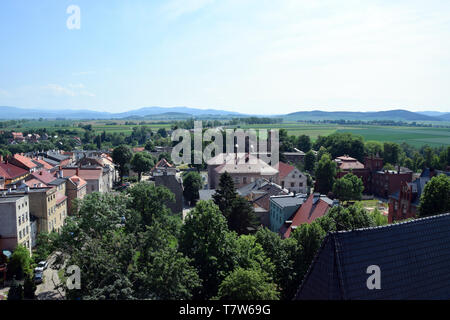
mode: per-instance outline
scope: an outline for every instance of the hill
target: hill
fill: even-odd
[[[408,121],[441,121],[441,117],[435,117],[400,109],[398,110],[394,110],[374,112],[344,112],[346,111],[329,112],[317,110],[313,111],[302,111],[289,114],[283,117],[286,120],[294,121],[299,120],[306,120],[304,121],[313,120],[358,120],[362,121],[379,120]]]

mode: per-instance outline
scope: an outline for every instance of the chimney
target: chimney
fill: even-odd
[[[79,167],[77,167],[76,170],[76,175],[79,176]]]

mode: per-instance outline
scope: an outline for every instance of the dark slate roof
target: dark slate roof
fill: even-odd
[[[402,299],[406,300],[413,299],[450,299],[450,214],[439,215],[381,227],[362,229],[351,231],[328,233],[296,295],[296,299],[378,299],[391,300]],[[366,274],[367,268],[372,265],[379,265],[381,272],[381,289],[368,290],[366,283],[371,274]]]

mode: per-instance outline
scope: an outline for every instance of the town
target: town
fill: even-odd
[[[268,149],[253,150],[254,143],[248,136],[242,140],[244,147],[236,144],[231,154],[228,146],[219,145],[224,150],[203,163],[190,161],[195,153],[189,151],[188,163],[174,163],[172,157],[177,132],[171,130],[134,130],[144,132],[145,138],[133,134],[131,137],[140,140],[142,146],[131,147],[123,143],[113,148],[86,150],[84,146],[94,146],[86,140],[73,150],[29,151],[24,153],[10,153],[8,149],[44,146],[41,143],[49,140],[55,142],[66,137],[50,137],[34,133],[4,132],[8,137],[0,160],[0,293],[5,299],[126,299],[155,297],[157,299],[220,299],[445,298],[445,290],[402,292],[398,286],[390,288],[384,281],[383,292],[366,289],[366,276],[347,274],[350,283],[345,297],[334,296],[339,293],[326,289],[333,284],[333,275],[324,268],[332,268],[335,263],[326,254],[341,241],[343,256],[355,255],[352,259],[366,271],[365,259],[353,245],[366,242],[364,256],[376,251],[372,265],[408,264],[413,267],[419,263],[430,263],[426,247],[421,247],[412,266],[403,246],[412,246],[426,229],[429,237],[443,243],[449,239],[439,234],[439,229],[449,225],[450,147],[433,156],[433,149],[424,149],[425,155],[417,165],[406,156],[401,146],[392,143],[365,142],[359,137],[340,133],[320,138],[313,143],[307,135],[289,136],[281,129],[279,162],[265,163],[273,149],[274,139],[268,141]],[[139,264],[145,271],[145,289],[129,287],[129,296],[123,296],[116,274],[132,278],[139,276],[122,268]],[[83,275],[81,290],[69,290],[65,267],[78,264]],[[156,259],[171,256],[160,284],[154,278],[159,273],[152,268],[165,268]],[[121,258],[112,245],[134,243],[134,249]],[[106,273],[118,290],[99,285],[95,278]],[[109,267],[108,271],[92,264],[109,256],[117,265]],[[87,258],[84,247],[99,246],[106,251]],[[140,242],[134,235],[142,234],[141,237],[157,237],[159,243]],[[136,260],[131,254],[148,250],[149,258]],[[403,282],[402,285],[412,285],[410,281],[424,281],[423,276],[411,280],[389,279]],[[350,273],[347,258],[340,261],[340,268]],[[164,243],[179,243],[172,249],[162,248]],[[217,265],[207,261],[213,257],[222,261]],[[209,232],[219,238],[205,240]],[[353,240],[337,240],[345,235],[354,238]],[[194,129],[186,129],[188,136],[194,136]],[[397,250],[398,256],[393,257],[388,253]],[[222,126],[214,129],[225,135]],[[88,283],[88,274],[97,273]],[[165,288],[163,283],[178,281]],[[102,144],[102,138],[90,137]],[[182,269],[173,269],[176,261]],[[403,165],[413,162],[412,169]],[[446,272],[443,268],[432,272]]]

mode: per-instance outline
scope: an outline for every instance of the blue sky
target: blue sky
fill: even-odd
[[[405,108],[413,111],[424,110],[450,111],[450,1],[427,0],[367,1],[341,0],[171,0],[164,1],[138,0],[121,1],[113,0],[39,0],[1,0],[0,8],[0,105],[53,109],[58,108],[87,109],[117,112],[148,106],[183,106],[220,109],[257,114],[276,114],[315,109],[331,110],[366,111]],[[69,30],[66,26],[68,5],[78,5],[81,10],[81,30]]]

